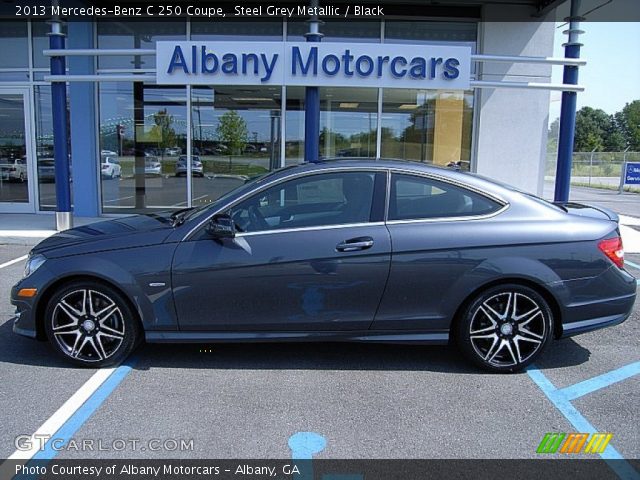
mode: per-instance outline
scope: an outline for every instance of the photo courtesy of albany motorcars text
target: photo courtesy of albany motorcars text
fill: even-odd
[[[120,363],[141,342],[345,341],[438,344],[454,341],[469,360],[490,371],[509,372],[520,370],[537,358],[552,340],[622,323],[630,314],[636,295],[636,279],[625,270],[617,214],[603,208],[574,204],[556,205],[473,174],[402,161],[356,159],[326,161],[287,167],[251,180],[204,207],[118,218],[68,230],[44,240],[31,251],[22,280],[12,288],[11,301],[18,308],[13,330],[19,334],[50,341],[61,355],[79,365],[102,366]]]

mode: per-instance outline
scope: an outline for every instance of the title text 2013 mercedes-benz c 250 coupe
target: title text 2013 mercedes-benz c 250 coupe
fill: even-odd
[[[11,301],[17,308],[14,332],[50,341],[63,356],[82,366],[106,366],[122,361],[140,342],[350,341],[439,344],[454,340],[468,359],[489,370],[504,372],[518,371],[536,359],[553,338],[568,336],[623,322],[630,314],[636,295],[636,280],[623,269],[623,251],[616,215],[606,209],[575,204],[556,205],[474,175],[407,162],[362,159],[329,161],[281,169],[248,182],[205,207],[113,219],[61,232],[41,242],[30,254],[23,279],[13,287]]]

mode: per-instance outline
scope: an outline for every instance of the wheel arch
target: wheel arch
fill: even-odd
[[[553,318],[553,328],[554,338],[559,338],[562,334],[562,313],[559,302],[549,289],[543,285],[528,278],[514,277],[505,277],[489,281],[479,286],[467,295],[457,308],[452,318],[450,330],[451,330],[450,339],[454,338],[462,314],[473,300],[484,291],[500,285],[513,284],[528,287],[535,291],[542,296],[549,306],[552,312]]]
[[[36,337],[39,340],[47,340],[44,322],[44,314],[50,299],[55,293],[58,290],[65,285],[75,282],[85,280],[102,284],[116,291],[124,298],[132,312],[134,312],[136,322],[137,322],[141,332],[144,332],[140,306],[119,286],[113,282],[97,275],[83,274],[77,275],[67,275],[57,279],[46,287],[35,306],[35,315]]]

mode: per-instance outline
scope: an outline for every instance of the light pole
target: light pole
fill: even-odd
[[[311,87],[306,87],[305,94],[305,162],[318,162],[319,158],[320,111],[319,87],[313,86]],[[322,35],[319,31],[319,27],[320,21],[316,12],[318,7],[318,0],[311,0],[311,6],[314,11],[309,21],[309,32],[305,34],[306,42],[321,42]]]
[[[555,202],[567,202],[569,198],[572,163],[573,147],[575,132],[577,92],[564,91],[562,95],[558,149],[558,156],[554,197]],[[569,29],[564,32],[568,34],[568,41],[565,45],[565,58],[579,58],[581,45],[578,41],[579,36],[582,32],[579,28],[579,22],[582,18],[579,15],[581,0],[571,0],[569,23]],[[576,85],[578,81],[578,66],[572,65],[564,65],[563,81],[564,85]]]
[[[66,82],[54,81],[51,85],[53,132],[56,197],[56,229],[60,231],[72,228],[69,157],[68,146],[69,138],[66,87]],[[49,37],[50,50],[65,50],[65,36],[62,30],[62,20],[56,15],[50,20],[51,30]],[[51,75],[66,75],[66,70],[65,56],[51,56],[50,65]],[[51,6],[58,7],[58,0],[53,0]]]

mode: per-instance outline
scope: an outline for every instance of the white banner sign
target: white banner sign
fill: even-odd
[[[156,52],[157,84],[188,85],[272,85],[444,89],[469,89],[471,47],[459,46],[391,44],[278,42],[197,42],[158,41]]]

